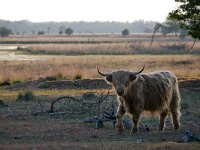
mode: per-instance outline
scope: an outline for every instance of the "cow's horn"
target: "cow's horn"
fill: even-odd
[[[144,64],[142,69],[134,74],[141,74],[139,73],[143,72],[144,68],[145,68],[145,64]]]
[[[97,69],[99,74],[103,76],[109,76],[111,74],[105,74],[100,72],[98,67]]]

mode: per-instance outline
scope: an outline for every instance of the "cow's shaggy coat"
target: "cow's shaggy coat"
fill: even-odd
[[[117,126],[119,133],[123,130],[121,118],[123,117],[124,113],[128,113],[132,116],[133,126],[131,130],[131,134],[138,131],[138,123],[140,116],[143,111],[148,111],[152,113],[160,113],[160,121],[159,130],[163,130],[165,123],[165,119],[169,112],[171,113],[172,121],[173,121],[174,129],[179,129],[180,123],[179,124],[180,112],[180,97],[177,79],[173,73],[169,71],[159,71],[146,74],[140,74],[144,70],[144,66],[141,71],[137,72],[131,72],[122,70],[113,72],[108,74],[104,74],[97,70],[101,75],[106,76],[107,81],[114,85],[116,92],[118,96],[118,101],[119,105],[116,116],[117,118]]]

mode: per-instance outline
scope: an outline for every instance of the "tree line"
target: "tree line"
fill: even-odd
[[[60,34],[64,34],[66,29],[69,28],[73,29],[74,33],[121,33],[122,30],[127,29],[132,33],[140,33],[149,32],[149,33],[153,32],[153,28],[156,22],[152,21],[145,21],[141,20],[132,22],[133,23],[125,22],[98,22],[100,21],[92,22],[86,22],[82,21],[76,22],[50,22],[34,23],[27,20],[15,21],[0,20],[0,27],[5,27],[11,30],[12,30],[13,33],[18,34],[36,34],[40,31],[42,31],[46,33]]]

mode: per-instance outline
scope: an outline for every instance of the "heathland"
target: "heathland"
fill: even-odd
[[[49,148],[54,149],[126,149],[130,148],[141,149],[199,149],[200,121],[200,104],[199,100],[200,96],[200,43],[198,40],[192,50],[190,49],[193,43],[192,39],[188,37],[181,39],[173,35],[169,35],[165,38],[160,35],[155,36],[153,44],[151,46],[151,34],[132,34],[124,37],[118,34],[75,34],[70,36],[62,35],[26,35],[13,35],[0,39],[0,116],[1,120],[0,125],[0,149],[45,149]],[[140,133],[130,136],[127,129],[123,135],[118,135],[112,127],[111,122],[104,123],[104,127],[100,129],[95,129],[95,123],[83,123],[84,118],[99,115],[103,115],[105,110],[111,110],[112,106],[116,110],[116,98],[110,86],[107,86],[102,77],[98,75],[96,67],[100,68],[104,72],[109,72],[120,69],[123,69],[135,71],[141,69],[145,63],[145,68],[144,73],[159,70],[170,70],[174,72],[178,78],[180,86],[181,98],[181,110],[182,114],[181,121],[181,129],[178,131],[173,131],[170,119],[167,119],[166,131],[161,132],[157,131],[158,119],[154,117],[150,119],[142,117],[140,125]],[[56,114],[48,113],[53,100],[63,96],[74,97],[67,101],[63,101],[55,104]],[[184,142],[184,135],[185,131],[191,132],[195,138],[191,139],[186,145]],[[96,102],[101,101],[102,99],[106,100],[101,107],[95,106]],[[149,132],[143,129],[144,125],[149,126]],[[88,103],[95,105],[88,108]]]

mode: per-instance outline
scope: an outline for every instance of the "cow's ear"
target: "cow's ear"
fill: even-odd
[[[107,81],[112,83],[112,75],[108,75],[107,77],[106,75],[106,79]]]
[[[130,78],[129,76],[130,80],[130,81],[134,81],[137,77],[135,74],[130,74]]]

